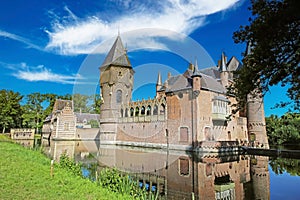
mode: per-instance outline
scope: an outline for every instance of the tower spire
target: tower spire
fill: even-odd
[[[157,85],[158,86],[162,86],[162,80],[160,72],[158,72]]]
[[[118,35],[112,47],[106,57],[101,67],[106,67],[110,65],[115,65],[119,66],[130,67],[131,69],[131,64],[128,58],[126,49],[125,49],[121,39],[120,35]]]
[[[195,60],[194,70],[193,68],[193,73],[192,77],[198,76],[202,77],[201,76],[200,72],[198,68],[197,57]]]
[[[226,57],[224,53],[225,52],[222,52],[221,59],[221,61],[220,72],[224,72],[227,71],[226,61]]]

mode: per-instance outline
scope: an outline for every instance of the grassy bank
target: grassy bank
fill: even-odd
[[[131,197],[121,195],[111,192],[88,180],[75,176],[71,172],[61,168],[56,165],[54,167],[53,177],[50,176],[50,160],[38,151],[33,151],[8,141],[4,137],[0,135],[0,150],[1,154],[0,159],[0,199],[111,199],[131,199]]]

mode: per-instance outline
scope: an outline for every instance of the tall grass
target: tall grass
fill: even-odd
[[[124,195],[112,192],[107,189],[100,187],[94,182],[74,175],[71,171],[59,166],[59,164],[54,164],[53,175],[51,177],[50,168],[51,160],[44,155],[39,151],[33,151],[11,142],[4,141],[5,140],[1,135],[0,144],[0,150],[1,154],[0,159],[0,200],[11,199],[62,199],[66,200],[71,199],[106,199],[110,200],[117,199],[133,199],[128,195]]]

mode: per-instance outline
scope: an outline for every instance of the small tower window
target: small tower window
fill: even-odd
[[[121,90],[117,90],[116,95],[116,103],[120,104],[121,102],[122,104],[122,91]]]
[[[154,104],[153,115],[158,115],[158,107],[159,106],[155,105]]]

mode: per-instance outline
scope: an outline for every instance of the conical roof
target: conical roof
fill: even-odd
[[[196,58],[194,67],[192,77],[197,77],[195,76],[201,77],[200,70],[199,72],[197,60]]]
[[[227,69],[226,61],[226,58],[224,52],[222,52],[221,59],[220,73],[221,72],[229,71]]]
[[[162,84],[162,80],[160,72],[158,73],[157,84],[155,85],[161,86]]]
[[[128,58],[126,50],[124,47],[120,36],[118,35],[112,47],[106,57],[101,67],[106,67],[110,65],[115,65],[120,66],[131,67],[131,64]]]

